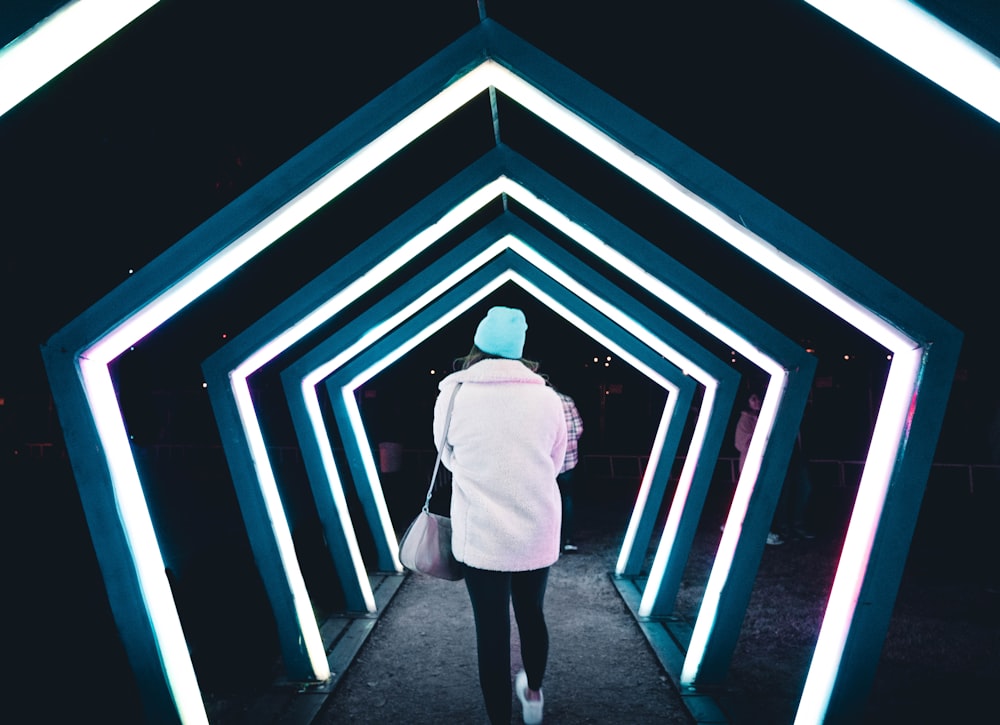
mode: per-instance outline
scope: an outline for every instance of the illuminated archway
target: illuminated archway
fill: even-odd
[[[587,305],[516,252],[521,240],[509,239],[510,246],[439,299],[415,315],[394,331],[327,377],[325,383],[339,428],[346,432],[342,437],[354,481],[360,487],[376,493],[380,487],[370,448],[363,444],[367,438],[353,391],[434,332],[507,283],[518,286],[545,304],[559,316],[612,351],[666,391],[667,397],[649,456],[650,463],[640,486],[639,499],[650,501],[648,506],[637,505],[622,549],[641,549],[640,558],[644,555],[643,537],[648,545],[649,537],[636,532],[637,528],[651,530],[667,485],[670,472],[693,397],[695,381],[644,343],[633,337],[614,322]],[[290,381],[298,380],[300,375],[292,374]]]
[[[280,509],[265,506],[274,481],[253,403],[242,389],[249,374],[279,356],[293,344],[338,313],[353,298],[343,295],[358,280],[386,279],[392,270],[371,268],[362,260],[378,258],[388,248],[406,249],[417,243],[428,245],[501,193],[522,204],[594,256],[640,280],[646,274],[645,285],[684,315],[756,361],[772,376],[761,417],[730,511],[730,536],[723,538],[710,581],[714,595],[698,617],[709,630],[698,648],[688,648],[690,660],[722,671],[729,663],[725,637],[736,637],[780,490],[791,446],[806,399],[815,362],[804,350],[561,184],[508,150],[496,149],[362,245],[208,359],[204,367],[241,504],[253,511],[247,518],[252,540],[269,541],[269,528],[255,522],[284,521]],[[327,501],[337,507],[320,506],[332,541],[354,540],[338,482]],[[389,321],[358,331],[359,340],[336,357],[338,365],[379,335]],[[287,608],[274,611],[287,634],[303,640],[300,628],[312,626]],[[449,286],[470,262],[459,258],[457,270],[439,269],[430,277],[440,289]],[[316,422],[320,417],[312,380],[302,383],[308,414]],[[351,558],[358,574],[350,579],[372,604],[355,546]],[[608,307],[594,292],[578,287],[578,294],[600,310]],[[392,557],[390,536],[383,525],[375,533],[383,539],[385,561]],[[332,452],[321,450],[318,468],[333,471]],[[656,610],[656,589],[649,589],[643,608],[648,614]],[[264,578],[280,585],[286,575],[279,570]],[[570,210],[579,223],[547,202],[547,198]],[[264,563],[260,565],[295,566],[293,558]],[[627,316],[618,323],[643,337]],[[651,279],[632,259],[655,271]],[[675,560],[668,545],[661,563]],[[679,507],[673,516],[699,515]],[[736,330],[752,330],[754,344]],[[234,380],[242,381],[236,395],[229,393]],[[409,257],[396,257],[390,264],[402,265]],[[652,515],[640,510],[636,521]],[[671,519],[672,531],[681,521]],[[615,239],[614,248],[602,240]],[[729,621],[730,630],[717,626]],[[337,481],[331,472],[326,480]]]
[[[192,721],[204,719],[203,707],[164,573],[162,561],[108,367],[120,354],[431,127],[485,89],[505,94],[713,233],[890,350],[892,363],[837,575],[798,713],[805,722],[852,710],[851,693],[873,676],[878,647],[884,636],[956,362],[960,335],[949,325],[822,238],[669,136],[488,20],[280,168],[54,335],[42,350],[115,617],[133,666],[152,675],[140,683],[146,707]],[[738,341],[734,347],[773,376],[751,454],[761,460],[745,469],[734,505],[748,514],[741,534],[728,526],[719,552],[727,558],[759,559],[766,506],[749,506],[753,485],[742,479],[776,475],[799,419],[791,401],[803,400],[805,375],[792,374],[760,350],[768,333],[751,324],[747,338],[701,310],[691,310],[676,280],[667,282],[586,230],[577,230],[594,252],[613,257],[664,303],[684,307],[709,333]],[[293,611],[302,629],[282,631],[283,657],[292,677],[315,678],[328,671],[293,554],[288,530],[279,523],[272,538],[254,542],[258,562],[277,562],[268,590],[275,612]],[[682,680],[695,686],[719,681],[725,671],[749,592],[749,581],[715,581],[716,564],[709,588],[722,606],[718,617],[698,617]],[[241,430],[254,418],[245,379],[259,360],[252,358],[224,373],[235,402],[218,416],[226,430]],[[358,255],[369,268],[385,270],[419,252],[427,239],[416,239],[379,259]],[[336,304],[363,296],[377,286],[377,274],[347,281]],[[564,232],[573,222],[529,198],[527,206]],[[281,511],[270,481],[257,513]],[[255,453],[262,441],[251,425],[245,430]],[[492,200],[503,186],[498,182],[481,194]]]
[[[604,314],[622,326],[621,335],[628,335],[627,329],[633,329],[664,358],[704,385],[706,393],[689,453],[680,477],[684,494],[673,510],[700,511],[727,421],[738,378],[736,372],[607,282],[604,278],[547,239],[528,224],[507,213],[396,290],[281,373],[303,455],[320,510],[331,510],[343,504],[326,490],[331,483],[337,491],[340,486],[315,392],[316,383],[352,359],[359,349],[380,340],[397,321],[413,314],[435,294],[497,254],[513,253],[523,277],[538,269],[567,291],[573,291],[578,305],[587,310],[599,304]],[[648,545],[656,509],[669,468],[657,481],[655,457],[649,466],[650,478],[643,487],[627,533],[616,570],[622,575],[637,574]],[[385,512],[373,491],[377,491],[376,477],[368,474],[369,490],[364,492],[372,525],[376,528],[383,564],[396,567],[393,535],[385,523]],[[678,561],[686,558],[686,547],[673,550]],[[365,464],[373,471],[373,463],[366,461],[354,479],[364,478]],[[339,399],[340,391],[331,390],[331,399]],[[345,413],[345,425],[355,421]],[[694,525],[697,512],[687,519]],[[358,580],[365,577],[356,569]]]

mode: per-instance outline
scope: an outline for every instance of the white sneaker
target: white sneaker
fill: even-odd
[[[778,534],[773,532],[769,532],[766,541],[766,545],[781,545],[784,543],[784,539]]]
[[[518,673],[515,682],[515,690],[522,706],[522,714],[524,725],[540,725],[543,720],[543,709],[544,697],[540,690],[540,699],[536,701],[527,699],[528,682],[526,674],[523,670]]]

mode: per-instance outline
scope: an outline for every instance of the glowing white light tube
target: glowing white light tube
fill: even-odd
[[[0,117],[154,5],[159,0],[71,0],[39,23],[0,49]]]
[[[157,645],[167,684],[183,722],[208,724],[208,719],[200,696],[195,674],[165,571],[165,567],[135,465],[113,383],[106,365],[82,359],[78,363],[85,393],[89,399],[115,402],[93,408],[94,422],[100,437],[104,441],[107,464],[117,483],[113,490],[122,527],[132,549],[143,606],[157,637]]]
[[[320,382],[398,325],[458,281],[468,275],[470,269],[480,265],[503,249],[504,245],[498,242],[447,276],[443,280],[398,312],[378,324],[333,358],[305,375],[298,385],[305,401],[311,430],[320,453],[326,478],[338,502],[343,501],[342,486],[318,401],[316,387]],[[372,495],[386,540],[391,552],[396,546],[395,538],[388,535],[393,529],[380,487],[372,485]],[[356,574],[367,599],[370,588],[366,588],[367,576],[360,556],[356,561]],[[491,187],[487,186],[481,192],[469,197],[464,204],[481,203]],[[343,522],[348,523],[347,531],[353,528],[346,519],[346,506],[338,511]],[[395,566],[398,572],[402,570],[397,554],[393,553]],[[425,240],[428,229],[414,238]],[[369,611],[375,612],[375,604],[372,598]],[[351,404],[346,406],[350,418]],[[369,482],[376,481],[377,477],[370,477]],[[469,210],[463,203],[462,208]]]
[[[677,387],[672,385],[673,389],[665,402],[665,408],[653,440],[649,461],[640,484],[633,507],[633,512],[627,525],[623,541],[615,567],[615,573],[621,575],[627,567],[629,557],[636,543],[636,537],[642,514],[649,504],[649,496],[655,471],[661,462],[660,457],[662,452],[664,441],[668,432],[670,419],[676,407],[677,399]],[[663,465],[670,466],[672,462],[664,462]]]
[[[680,677],[681,684],[687,686],[693,685],[701,664],[709,637],[715,627],[722,590],[729,576],[751,496],[758,476],[762,458],[775,421],[779,399],[783,394],[787,379],[786,375],[775,375],[770,379],[760,409],[743,468],[740,474],[727,520],[692,632]]]
[[[345,532],[354,532],[354,525],[350,518],[347,500],[337,472],[333,451],[328,440],[320,440],[318,447],[323,468],[327,475],[326,479],[336,511],[341,529]],[[345,535],[351,561],[367,613],[377,612],[377,605],[356,536]],[[301,386],[301,392],[308,417],[315,428],[315,421],[322,418],[320,403],[314,387]]]
[[[91,415],[106,422],[96,427],[108,460],[110,478],[116,496],[122,496],[120,489],[135,486],[138,496],[126,497],[137,510],[123,515],[129,522],[148,514],[117,399],[113,386],[94,384],[96,366],[107,366],[118,356],[290,230],[445,117],[464,105],[487,86],[480,71],[474,70],[456,81],[401,122],[334,167],[331,171],[237,239],[145,303],[79,355]],[[302,641],[317,680],[329,678],[329,669],[315,617],[305,604],[308,598],[287,532],[287,520],[268,489],[274,483],[250,396],[245,393],[247,376],[276,353],[262,355],[230,373],[230,381],[268,511],[272,517],[275,540],[291,591]],[[168,589],[161,587],[155,577],[163,577],[159,552],[154,538],[147,537],[141,541],[130,541],[140,579],[149,575],[155,579],[139,583],[143,590],[165,598],[161,610],[175,609]],[[164,673],[171,685],[180,684],[174,698],[180,703],[201,702],[196,682],[185,674],[187,653],[178,650],[175,656],[164,660],[165,666],[180,668]],[[357,297],[373,287],[392,271],[383,263],[350,289]],[[167,620],[153,619],[155,636],[161,647],[171,647],[162,642],[163,636],[177,634]],[[320,323],[310,318],[282,337],[289,345],[309,332],[303,327]],[[417,253],[418,241],[413,246],[391,255],[398,266]],[[144,535],[141,525],[130,526],[123,522],[125,536]],[[155,552],[157,563],[144,560]],[[351,300],[337,298],[342,307]],[[183,638],[171,637],[171,642],[183,642]]]
[[[258,483],[269,520],[279,556],[292,598],[295,618],[302,633],[301,637],[315,677],[320,680],[326,680],[331,676],[323,642],[318,630],[306,587],[296,560],[293,539],[285,516],[276,481],[271,468],[265,442],[259,427],[255,424],[244,431],[249,445]],[[230,377],[230,384],[241,420],[253,420],[256,424],[256,417],[252,415],[253,403],[246,379]]]
[[[570,110],[492,61],[487,61],[451,83],[444,91],[384,134],[354,154],[290,202],[167,289],[93,345],[84,355],[95,363],[107,363],[293,227],[438,122],[492,84],[693,219],[734,246],[741,249],[786,280],[897,354],[917,346],[898,330],[787,257],[766,242],[579,117]],[[781,367],[747,340],[689,301],[681,298],[661,282],[579,227],[570,234],[712,334],[726,341],[773,377],[782,375]],[[95,387],[89,401],[92,411],[104,408],[120,418],[113,391]],[[127,443],[122,424],[100,428],[103,445],[116,451],[115,441],[105,439],[105,435],[121,436],[118,443]],[[272,357],[269,351],[234,370],[233,378],[244,377]],[[112,465],[112,477],[117,487],[119,476],[134,477],[134,461],[123,469]],[[246,426],[252,427],[252,405],[239,406]],[[893,460],[900,441],[889,441],[883,456]],[[894,383],[889,382],[885,398],[894,399]],[[884,469],[874,459],[875,449],[869,459],[876,472]],[[565,217],[555,225],[565,232],[567,224]],[[357,293],[367,285],[359,283]],[[851,574],[863,576],[863,570]]]
[[[705,386],[702,402],[686,457],[679,476],[672,504],[669,509],[662,533],[649,572],[646,585],[643,590],[637,612],[640,617],[647,617],[651,615],[662,583],[669,556],[674,546],[682,517],[686,511],[685,503],[690,493],[691,484],[698,465],[710,417],[715,404],[715,397],[718,385],[714,380]]]
[[[486,70],[476,69],[459,79],[407,118],[350,156],[302,192],[160,294],[109,333],[87,353],[91,358],[110,361],[136,341],[142,338],[328,203],[440,121],[455,111],[484,89]],[[397,251],[371,271],[362,275],[355,289],[370,289],[402,264],[401,259],[410,259],[418,253],[419,241]],[[304,320],[285,335],[298,340],[306,332],[296,332],[300,325],[308,326],[310,320]],[[261,366],[252,360],[241,368],[255,370]],[[446,229],[450,220],[445,219],[439,224]],[[431,231],[428,243],[437,237]],[[266,358],[266,350],[260,354]]]
[[[996,121],[1000,122],[1000,58],[974,42],[909,0],[803,0],[812,6]]]
[[[595,295],[563,272],[523,241],[511,235],[507,235],[461,266],[439,283],[397,313],[376,326],[357,341],[330,360],[304,375],[300,386],[308,400],[315,399],[315,386],[360,352],[427,305],[444,291],[506,249],[514,251],[552,278],[567,287],[596,299]],[[341,386],[341,395],[357,440],[364,440],[366,436],[353,393],[355,389],[436,331],[494,288],[511,279],[511,274],[499,276],[491,285],[409,340]],[[562,306],[558,306],[566,318],[611,349],[618,351],[621,357],[672,393],[671,400],[675,399],[678,388],[592,328]],[[392,531],[379,491],[374,461],[366,447],[361,447],[362,460],[382,521],[383,531]],[[329,451],[329,439],[317,404],[309,410],[313,437],[322,450]],[[649,471],[654,471],[666,427],[662,422],[650,459]],[[513,279],[540,298],[550,300],[549,296],[516,274]],[[614,320],[622,320],[626,315],[599,299],[603,311]],[[666,357],[678,357],[675,352],[656,339],[658,352]],[[327,475],[333,480],[338,475],[332,462],[332,452],[328,452],[329,461]],[[668,420],[673,408],[667,408],[664,420]],[[551,305],[557,308],[557,303],[551,299]],[[636,328],[634,321],[629,327]]]
[[[863,573],[868,566],[879,521],[882,515],[889,482],[896,456],[876,455],[881,449],[896,450],[907,430],[917,383],[922,364],[923,349],[916,349],[905,353],[894,354],[868,456],[859,486],[838,568],[795,720],[796,725],[823,722],[848,634],[859,603]]]
[[[553,309],[558,311],[563,318],[571,321],[578,328],[609,349],[668,392],[668,396],[661,417],[650,451],[648,464],[640,486],[616,565],[616,570],[619,574],[624,568],[634,546],[641,514],[647,505],[654,472],[661,463],[662,449],[677,402],[679,388],[630,354],[619,345],[596,330],[571,311],[560,304],[530,282],[518,276],[518,283]],[[621,311],[617,317],[626,316]],[[662,341],[658,347],[663,347]]]
[[[706,386],[714,389],[719,381],[688,358],[669,346],[631,317],[609,303],[526,244],[516,239],[510,243],[513,250],[638,339]],[[638,527],[663,445],[670,411],[666,411],[654,439],[649,461],[616,563],[616,573],[622,573],[631,555]],[[586,247],[586,241],[594,237],[590,234],[583,240],[577,235],[585,229],[513,181],[505,178],[508,185],[506,193],[552,223],[571,238]],[[695,436],[690,443],[684,468],[692,476],[700,455],[703,438]],[[675,492],[671,510],[682,511],[685,507],[688,488],[678,488]],[[702,429],[707,425],[712,413],[712,404],[702,405],[698,418]],[[659,570],[651,572],[650,576],[662,576],[669,552],[664,550]],[[644,367],[637,367],[646,374],[650,376]]]
[[[492,76],[499,89],[629,177],[799,290],[888,348],[912,348],[914,343],[897,329],[818,275],[795,261],[753,232],[680,184],[648,161],[640,157],[541,91],[505,69],[497,69]],[[745,357],[766,370],[773,370],[773,365],[753,345],[683,298],[634,262],[627,260],[628,267],[641,275],[663,300],[721,339],[736,338],[732,346]],[[595,239],[593,253],[623,258],[613,248]]]
[[[662,415],[658,434],[650,455],[649,471],[655,470],[678,392],[678,387],[630,353],[620,345],[597,330],[573,311],[563,305],[520,274],[509,270],[501,273],[468,298],[389,353],[367,366],[340,387],[341,396],[348,414],[355,440],[366,440],[367,436],[354,392],[358,386],[362,385],[493,291],[509,281],[519,285],[586,334],[609,349],[670,393]],[[361,449],[368,485],[374,490],[378,489],[378,475],[369,450],[362,445]],[[497,243],[520,254],[532,248],[521,240],[509,235]],[[332,372],[331,366],[327,364],[321,367],[328,374]],[[383,525],[392,530],[387,518]],[[317,375],[309,374],[308,379],[313,380]],[[541,258],[532,249],[534,258]],[[545,265],[550,269],[555,269],[550,263]],[[317,439],[327,437],[317,433]]]
[[[895,326],[729,217],[535,87],[503,69],[498,69],[492,79],[499,89],[731,245],[749,256],[894,353],[892,367],[898,365],[897,356],[906,357],[920,346]],[[714,335],[725,341],[772,376],[761,414],[777,401],[767,401],[774,387],[784,390],[785,374],[775,362],[734,331],[678,296],[658,279],[582,229],[572,237]],[[738,539],[733,524],[741,524],[756,476],[765,439],[760,421],[752,439],[745,468],[746,476],[741,475],[713,571],[715,590],[706,590],[682,673],[682,682],[692,682],[703,657],[705,645],[717,613],[718,596]],[[884,475],[873,487],[884,492],[902,441],[887,434],[874,437],[865,468],[874,472],[862,478],[864,482]],[[889,408],[913,393],[904,376],[890,373],[875,429],[891,432],[893,425],[880,424],[885,414],[890,420],[900,412]],[[859,550],[867,553],[840,561],[837,576],[857,587],[864,578],[871,545],[857,533]],[[810,676],[826,681],[815,689],[831,688],[839,660],[811,667]],[[545,206],[532,200],[527,206],[565,233],[565,221],[547,213]],[[773,420],[765,423],[768,434]]]
[[[356,441],[367,441],[367,435],[354,392],[356,388],[401,357],[486,296],[510,280],[509,271],[499,275],[473,295],[469,297],[394,350],[376,361],[341,387],[341,395],[351,428],[351,433]],[[398,556],[398,541],[391,534],[393,528],[381,491],[377,469],[370,449],[366,446],[359,446],[366,482],[376,502],[382,531],[389,545],[397,571],[403,571]],[[313,433],[319,438],[327,438],[322,433],[322,420],[314,421]],[[389,331],[382,325],[384,334]]]

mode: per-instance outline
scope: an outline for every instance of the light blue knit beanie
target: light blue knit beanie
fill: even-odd
[[[477,347],[485,353],[511,359],[520,359],[522,355],[527,325],[524,313],[520,309],[498,306],[490,308],[485,318],[479,324],[475,333],[474,342]]]

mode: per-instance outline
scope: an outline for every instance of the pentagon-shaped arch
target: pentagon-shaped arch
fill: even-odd
[[[661,131],[487,20],[178,243],[51,338],[42,349],[77,480],[89,483],[81,493],[115,612],[133,666],[164,674],[143,684],[144,700],[160,712],[173,707],[197,720],[200,707],[192,669],[183,648],[164,643],[179,632],[152,527],[107,366],[119,354],[395,152],[481,90],[493,86],[577,140],[661,198],[890,349],[893,361],[842,560],[799,711],[811,719],[852,710],[851,693],[873,675],[877,642],[883,639],[905,554],[914,523],[955,364],[960,336],[953,328],[820,237]],[[686,673],[691,683],[712,681],[704,670]],[[859,609],[858,600],[873,604]]]
[[[724,540],[710,581],[720,593],[698,616],[712,625],[694,661],[709,661],[724,670],[731,652],[724,647],[728,637],[735,641],[783,478],[784,470],[805,401],[815,360],[800,348],[620,224],[606,218],[596,208],[510,151],[493,151],[371,239],[354,253],[335,265],[206,361],[205,368],[214,407],[240,425],[220,423],[233,474],[243,501],[264,511],[265,499],[259,492],[275,486],[249,395],[244,392],[246,375],[276,356],[343,307],[342,290],[349,289],[360,269],[371,269],[363,277],[384,279],[386,264],[400,265],[410,257],[398,256],[370,266],[360,261],[379,257],[364,250],[384,250],[399,244],[397,252],[428,244],[501,192],[521,203],[583,247],[594,251],[634,279],[647,278],[647,285],[659,286],[654,293],[687,317],[767,367],[773,378],[729,517],[738,524]],[[289,610],[275,609],[276,617],[286,617],[285,634],[295,634],[295,627],[310,624],[293,619]],[[543,199],[558,199],[586,223],[578,224]],[[606,233],[625,254],[605,243],[592,229]],[[599,309],[603,303],[591,292],[578,292]],[[738,330],[751,328],[758,339],[752,345]],[[268,541],[267,528],[255,528],[255,537]],[[286,576],[279,571],[270,580],[278,587]],[[523,178],[534,190],[512,180],[512,174]],[[235,396],[228,393],[235,380],[240,382]],[[246,442],[247,431],[252,431],[258,442]],[[267,520],[281,514],[273,508],[266,513]],[[745,537],[757,545],[736,545]],[[642,271],[632,259],[642,260]],[[658,270],[651,276],[645,268]]]
[[[570,279],[576,288],[593,297],[603,298],[604,307],[614,311],[618,319],[638,319],[631,310],[639,305],[633,300],[627,314],[607,300],[617,298],[606,281],[540,235],[535,229],[506,213],[412,280],[421,284],[407,283],[368,311],[363,318],[352,322],[308,353],[282,373],[303,453],[314,484],[319,480],[321,489],[327,480],[338,476],[330,464],[332,453],[324,443],[326,439],[314,392],[316,383],[353,356],[352,344],[377,328],[385,329],[410,298],[414,299],[434,285],[440,285],[453,270],[477,264],[490,247],[518,251],[524,248],[524,242],[503,245],[503,238],[512,234],[520,239],[529,239],[534,259],[544,260],[550,274]],[[698,351],[694,343],[649,313],[646,318],[658,321],[657,336],[680,340],[669,343],[684,350],[684,355],[659,343],[658,354],[691,368],[714,390],[719,378],[705,378],[698,365],[714,368],[726,388],[721,399],[730,401],[735,393],[736,373],[703,350]],[[651,513],[638,505],[623,548],[629,559],[642,560],[652,526]],[[712,421],[713,440],[719,440],[726,424],[727,408],[713,410],[712,402],[707,399],[699,428],[703,431],[707,421]],[[369,499],[369,519],[386,531],[385,515],[377,501]],[[713,458],[702,460],[701,470],[710,472],[718,450],[716,442]],[[692,462],[703,456],[698,445],[691,449]],[[396,567],[394,550],[382,556]],[[381,538],[386,549],[395,542],[387,535]],[[688,481],[693,474],[693,464],[681,478]],[[316,496],[329,500],[320,489]],[[650,495],[645,488],[641,500]],[[631,565],[638,571],[638,562]]]
[[[328,376],[325,382],[338,426],[349,434],[342,436],[353,479],[371,492],[379,491],[379,482],[370,448],[361,444],[366,438],[353,391],[398,356],[506,283],[513,283],[544,302],[561,317],[613,351],[667,391],[668,395],[650,455],[650,464],[641,486],[640,499],[649,499],[649,506],[636,505],[633,521],[643,518],[645,527],[651,531],[659,504],[666,489],[672,461],[679,445],[684,423],[692,402],[695,384],[691,378],[600,313],[592,309],[516,253],[517,241],[512,239],[510,246],[439,299],[418,312],[395,331]],[[398,568],[395,545],[391,552]],[[371,525],[380,525],[380,521],[372,520]],[[301,379],[293,374],[290,381]],[[389,529],[386,538],[393,536]]]

